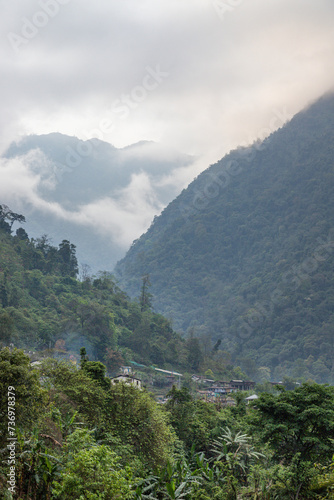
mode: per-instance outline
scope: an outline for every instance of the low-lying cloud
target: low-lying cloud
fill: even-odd
[[[0,200],[14,210],[28,211],[32,215],[37,212],[55,217],[60,223],[64,222],[82,226],[93,236],[96,232],[125,251],[134,239],[138,238],[149,226],[155,215],[159,214],[165,205],[159,198],[159,190],[160,186],[173,185],[177,189],[176,183],[172,179],[172,172],[169,182],[162,176],[151,177],[147,172],[142,171],[131,175],[128,183],[125,187],[118,189],[113,196],[106,196],[84,204],[80,203],[74,208],[69,210],[60,203],[50,201],[41,194],[41,187],[51,191],[55,188],[57,180],[53,174],[55,167],[50,160],[40,150],[36,149],[24,155],[10,159],[0,158]]]

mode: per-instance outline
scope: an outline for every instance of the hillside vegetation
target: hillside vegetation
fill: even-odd
[[[243,498],[272,499],[308,499],[333,498],[334,478],[333,448],[334,428],[334,388],[307,383],[292,391],[283,390],[278,394],[262,393],[256,403],[256,407],[246,406],[243,393],[237,393],[237,406],[218,409],[215,404],[193,399],[187,388],[171,389],[166,405],[157,404],[148,392],[123,383],[112,385],[101,371],[98,378],[91,368],[95,364],[82,357],[79,369],[69,362],[45,359],[38,369],[31,366],[30,360],[21,350],[4,348],[0,352],[0,442],[2,459],[0,465],[0,500],[17,500],[114,500],[118,499],[147,500],[222,500]]]
[[[12,212],[6,205],[0,205],[0,347],[12,345],[35,352],[34,357],[54,356],[78,361],[81,347],[85,348],[90,360],[97,360],[106,364],[109,375],[117,373],[120,366],[133,361],[146,366],[154,365],[163,369],[187,372],[199,371],[204,373],[208,369],[213,369],[217,377],[238,378],[245,376],[240,369],[232,366],[228,353],[218,353],[214,350],[205,351],[197,339],[191,336],[185,339],[175,332],[166,318],[152,310],[151,304],[150,283],[147,276],[141,278],[141,289],[136,300],[132,301],[119,287],[111,273],[102,272],[92,276],[87,273],[87,268],[82,265],[80,281],[78,277],[78,265],[75,245],[64,239],[57,247],[51,244],[46,235],[36,239],[30,238],[21,226],[14,233],[12,224],[25,223],[25,216]],[[159,375],[154,376],[158,384]],[[145,375],[150,381],[153,376]],[[160,384],[164,385],[163,375]]]
[[[200,175],[171,203],[117,265],[115,271],[122,287],[132,296],[137,294],[142,274],[150,274],[155,308],[173,321],[174,328],[181,332],[191,331],[204,339],[221,340],[221,348],[232,353],[232,359],[240,364],[251,377],[259,377],[259,367],[267,377],[278,380],[285,374],[321,382],[334,382],[333,354],[334,300],[333,260],[334,238],[334,95],[327,95],[296,116],[287,124],[261,143],[233,151]]]

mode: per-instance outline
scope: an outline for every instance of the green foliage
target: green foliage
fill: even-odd
[[[128,499],[133,498],[131,490],[131,471],[129,467],[122,468],[118,457],[107,447],[103,445],[98,445],[88,449],[84,449],[79,451],[72,460],[67,463],[62,474],[62,482],[56,482],[54,486],[54,497],[63,500],[113,500],[117,498]]]
[[[333,452],[334,426],[334,388],[329,386],[314,384],[305,384],[292,391],[284,391],[278,396],[266,393],[261,394],[256,403],[257,411],[252,414],[251,419],[254,426],[259,426],[263,442],[269,443],[274,449],[274,455],[278,461],[283,459],[289,461],[299,455],[299,461],[322,462],[330,458]]]
[[[226,423],[225,416],[217,411],[213,404],[202,401],[196,401],[192,398],[188,389],[183,387],[179,390],[173,387],[171,391],[167,394],[168,400],[165,406],[171,415],[171,422],[179,439],[184,443],[187,449],[194,447],[194,451],[204,451],[209,453],[211,442],[213,438],[219,431],[220,427]]]
[[[211,342],[209,331],[202,327],[200,340],[195,337],[196,330],[191,330],[185,341],[175,332],[167,319],[151,310],[146,280],[141,303],[132,302],[119,288],[110,274],[106,273],[76,281],[75,247],[66,240],[57,248],[50,245],[46,236],[31,241],[23,230],[11,236],[11,220],[4,218],[0,230],[0,333],[2,342],[46,350],[29,355],[38,357],[51,355],[58,359],[44,359],[37,369],[32,368],[29,357],[21,350],[4,348],[0,351],[0,453],[5,457],[0,466],[0,499],[6,498],[4,492],[7,478],[6,445],[8,406],[8,386],[15,387],[17,435],[17,497],[24,499],[140,499],[224,500],[230,498],[286,499],[333,498],[334,393],[332,387],[309,383],[298,387],[295,373],[282,377],[286,390],[272,389],[268,382],[271,376],[271,365],[267,360],[259,366],[252,358],[252,349],[246,356],[239,350],[240,367],[233,367],[227,348],[228,342],[220,329],[219,338]],[[236,393],[236,407],[220,409],[214,404],[194,399],[187,388],[172,388],[165,405],[158,405],[147,391],[123,384],[112,385],[107,375],[117,370],[120,364],[134,359],[148,365],[155,363],[166,368],[178,366],[188,371],[201,370],[209,378],[233,373],[235,378],[244,378],[242,370],[259,375],[261,395],[254,405],[245,405],[244,394]],[[327,371],[327,356],[312,359],[314,346],[309,336],[304,347],[309,350],[308,365],[322,377]],[[288,346],[283,334],[284,347],[293,357],[297,351],[294,346]],[[331,340],[331,328],[324,324],[327,341]],[[278,337],[273,350],[279,352],[282,346]],[[184,378],[189,388],[193,385],[189,374]],[[255,291],[260,282],[257,277],[251,284]],[[197,233],[203,236],[206,227],[197,227]],[[320,349],[330,351],[327,343]],[[255,338],[253,348],[259,350]],[[301,333],[295,329],[295,339]]]
[[[83,363],[82,368],[87,374],[89,376],[93,379],[97,381],[101,387],[105,388],[106,389],[111,386],[110,385],[110,379],[106,378],[105,375],[106,370],[106,366],[102,363],[98,361],[85,361],[87,362]]]
[[[52,486],[53,482],[59,478],[61,469],[61,463],[58,457],[46,446],[44,441],[39,435],[38,429],[35,427],[33,431],[25,441],[24,436],[18,433],[18,440],[19,446],[16,450],[17,456],[16,474],[18,485],[17,498],[37,498],[42,500],[46,500],[50,499]]]
[[[39,380],[39,373],[30,366],[30,359],[21,350],[15,349],[11,352],[8,348],[3,348],[0,352],[0,448],[9,443],[6,440],[7,435],[8,413],[9,409],[8,400],[11,406],[15,401],[15,427],[28,429],[32,429],[41,412],[41,406],[45,400],[46,394],[45,390],[41,386]]]
[[[148,290],[151,285],[149,277],[149,275],[144,275],[142,279],[142,286],[140,296],[140,307],[142,312],[150,308],[152,304],[151,305],[152,294],[150,294]]]
[[[111,387],[107,393],[106,402],[106,414],[107,426],[113,434],[120,437],[123,443],[131,445],[135,453],[146,463],[152,466],[163,466],[171,456],[175,439],[174,433],[168,423],[167,415],[163,411],[161,407],[157,405],[153,399],[146,391],[142,391],[132,386],[121,383]]]
[[[209,463],[205,458],[203,454],[196,454],[189,460],[182,458],[177,459],[172,463],[168,462],[164,468],[154,475],[151,475],[139,481],[136,490],[136,499],[141,500],[148,499],[195,500],[205,500],[210,499],[220,500],[224,499],[222,486],[225,486],[225,478],[218,468],[212,468]]]
[[[111,273],[101,272],[92,277],[86,276],[83,281],[76,280],[77,268],[75,246],[67,240],[63,240],[58,247],[52,246],[46,234],[36,239],[30,239],[23,229],[17,231],[15,236],[0,228],[0,347],[12,343],[17,347],[37,350],[55,348],[54,354],[61,357],[77,356],[80,348],[84,347],[91,362],[96,361],[105,362],[109,373],[115,373],[125,361],[124,352],[129,360],[133,359],[149,365],[156,364],[163,368],[171,365],[178,369],[190,369],[194,365],[193,348],[189,345],[173,330],[169,321],[159,314],[154,313],[150,308],[149,277],[144,275],[141,303],[131,301],[117,285]],[[63,349],[57,349],[60,342]],[[197,358],[202,355],[198,349]]]
[[[23,215],[15,213],[9,209],[9,207],[3,204],[4,205],[0,205],[0,230],[1,230],[7,233],[11,233],[11,231],[12,227],[15,222],[21,223],[25,222],[25,218]]]
[[[28,358],[21,351],[2,349],[1,353],[1,373],[9,374],[17,385],[17,421],[21,423],[17,431],[16,462],[17,498],[60,499],[114,499],[118,498],[144,500],[221,500],[243,498],[272,499],[286,499],[332,498],[334,479],[331,458],[334,428],[333,387],[306,384],[292,391],[283,390],[277,395],[262,393],[255,407],[247,406],[246,416],[230,408],[218,409],[212,404],[194,400],[186,388],[170,390],[166,405],[158,405],[147,392],[122,383],[108,387],[101,383],[106,368],[87,360],[84,348],[80,351],[84,361],[80,369],[69,362],[46,359],[37,371],[31,368]],[[0,483],[2,490],[6,482],[7,467],[5,459],[0,467]],[[24,393],[28,408],[21,407]],[[7,449],[3,448],[0,453],[6,457]],[[87,365],[99,370],[86,370]],[[0,493],[1,500],[7,498]]]
[[[64,415],[68,413],[72,414],[76,411],[92,425],[97,425],[102,426],[104,421],[104,409],[106,394],[104,390],[97,381],[92,378],[83,370],[79,370],[72,364],[62,361],[61,362],[51,359],[47,359],[43,364],[41,370],[50,385],[55,388],[55,393],[51,392],[54,402],[62,407]]]
[[[331,464],[327,466],[321,466],[321,464],[314,464],[315,475],[310,486],[310,490],[318,496],[315,498],[323,498],[334,499],[334,455]]]
[[[226,464],[233,477],[237,477],[242,478],[245,482],[247,475],[251,463],[255,460],[265,456],[264,455],[255,450],[251,444],[251,437],[239,431],[233,435],[232,431],[227,426],[221,435],[213,441],[214,447],[212,450],[214,458],[217,462],[222,461]]]
[[[270,491],[277,492],[284,498],[304,498],[311,485],[315,480],[316,472],[314,468],[315,463],[326,466],[333,454],[334,424],[334,388],[325,385],[311,384],[304,384],[300,387],[291,391],[284,390],[277,396],[264,392],[256,402],[256,409],[250,414],[250,420],[254,431],[258,433],[262,442],[270,446],[274,463],[278,464],[272,471],[273,484]]]
[[[4,343],[8,343],[11,337],[11,335],[13,331],[13,320],[9,314],[5,311],[0,311],[0,341]]]
[[[76,257],[75,252],[76,247],[67,240],[63,240],[59,247],[58,253],[60,265],[60,271],[63,276],[67,276],[76,277],[78,270],[78,265]]]

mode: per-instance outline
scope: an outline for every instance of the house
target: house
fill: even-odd
[[[255,388],[255,382],[251,381],[237,380],[231,380],[230,382],[230,386],[233,391],[247,391]]]
[[[247,401],[247,405],[248,404],[252,401],[254,401],[258,399],[259,397],[255,394],[254,394],[244,399]]]
[[[219,385],[215,385],[208,388],[208,391],[211,391],[213,394],[218,395],[226,395],[232,392],[232,389],[228,387]]]
[[[141,380],[133,376],[126,374],[121,374],[111,379],[111,383],[114,385],[120,383],[124,383],[128,385],[132,385],[140,389],[141,389]]]
[[[194,374],[191,376],[191,380],[196,383],[205,384],[212,384],[215,382],[214,379],[209,379],[199,375]]]

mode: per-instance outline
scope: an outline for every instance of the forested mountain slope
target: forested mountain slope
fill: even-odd
[[[261,143],[231,152],[196,178],[162,213],[143,236],[133,244],[126,256],[116,267],[116,274],[125,290],[132,295],[137,295],[141,276],[149,272],[155,308],[173,320],[174,328],[184,332],[193,327],[197,335],[222,340],[222,346],[254,376],[260,367],[277,380],[285,373],[324,382],[333,381],[334,282],[333,278],[334,222],[334,95],[326,95],[296,116],[287,124]]]
[[[79,353],[81,346],[85,348],[90,359],[104,362],[110,374],[117,373],[120,366],[133,360],[150,365],[155,364],[162,368],[171,368],[188,371],[200,368],[202,356],[198,342],[194,339],[185,340],[173,330],[167,319],[151,310],[149,292],[147,286],[137,301],[132,301],[116,284],[113,276],[106,272],[101,272],[94,276],[84,275],[80,282],[77,278],[78,269],[75,246],[67,240],[63,240],[56,248],[44,237],[31,240],[21,226],[14,235],[11,227],[13,223],[24,222],[24,216],[14,213],[6,205],[0,205],[0,348],[12,344],[17,347],[41,352],[41,356],[50,355],[60,358],[79,360]]]

